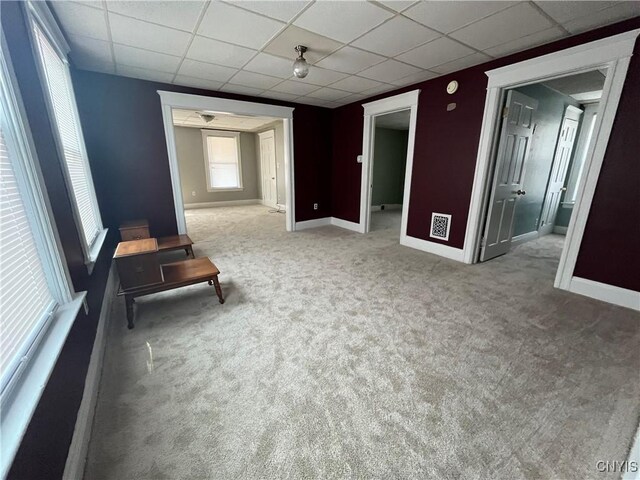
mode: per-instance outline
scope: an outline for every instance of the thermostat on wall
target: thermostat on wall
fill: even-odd
[[[459,85],[457,81],[454,80],[450,82],[449,83],[446,88],[448,94],[452,94],[456,92],[458,88]]]

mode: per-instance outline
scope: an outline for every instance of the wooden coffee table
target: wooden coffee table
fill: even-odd
[[[219,303],[223,304],[224,300],[218,278],[219,270],[208,257],[200,257],[200,258],[184,260],[162,265],[162,270],[164,281],[163,283],[124,290],[120,288],[117,295],[125,297],[128,328],[130,329],[134,328],[134,303],[135,298],[164,291],[205,282],[214,286],[217,295],[219,299]]]
[[[186,254],[193,259],[195,258],[192,246],[193,242],[188,235],[184,234],[170,236],[157,238],[159,252],[177,250],[185,250]]]

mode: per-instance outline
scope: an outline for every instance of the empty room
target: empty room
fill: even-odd
[[[205,1],[10,1],[0,1],[0,478],[9,480],[236,479],[640,479],[640,132],[640,1]]]

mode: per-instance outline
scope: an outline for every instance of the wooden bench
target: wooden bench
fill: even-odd
[[[207,257],[200,257],[202,258],[190,259],[161,265],[164,282],[157,284],[134,288],[126,290],[120,288],[117,294],[125,297],[128,328],[130,329],[134,328],[134,308],[135,298],[151,294],[200,283],[207,282],[214,287],[220,303],[223,304],[224,300],[218,279],[219,271],[213,262]]]
[[[184,249],[186,253],[189,257],[193,259],[195,258],[192,246],[193,243],[189,236],[184,234],[170,236],[157,238],[158,247],[158,251],[162,252],[165,251],[180,250]]]

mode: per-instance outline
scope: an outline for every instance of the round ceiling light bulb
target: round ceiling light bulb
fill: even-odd
[[[304,78],[308,75],[309,71],[309,66],[306,60],[303,55],[307,51],[307,47],[299,45],[295,47],[296,52],[298,52],[298,58],[294,61],[293,66],[293,71],[294,75],[298,78]]]

